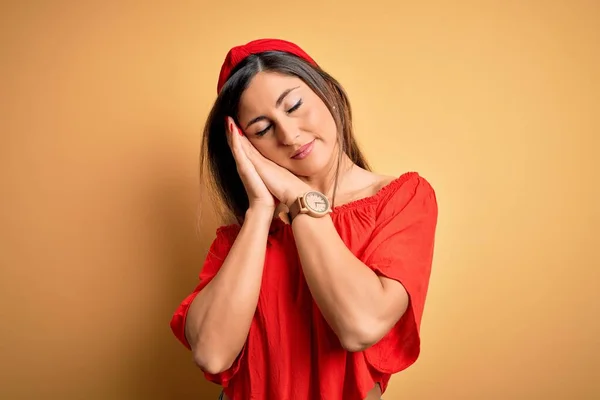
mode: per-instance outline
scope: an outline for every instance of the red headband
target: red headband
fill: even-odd
[[[232,70],[243,60],[250,55],[268,51],[280,51],[290,53],[301,58],[317,67],[317,63],[305,52],[301,48],[295,44],[284,40],[276,39],[259,39],[250,42],[244,45],[237,46],[230,49],[221,68],[217,88],[219,94],[223,86],[230,76]]]

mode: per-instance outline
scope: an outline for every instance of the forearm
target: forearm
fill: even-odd
[[[252,319],[256,310],[262,277],[268,232],[273,212],[258,210],[249,210],[242,227],[220,270],[206,287],[199,293],[190,306],[186,320],[186,336],[192,348],[196,363],[208,372],[215,373],[229,368],[241,350],[246,340]]]
[[[352,351],[362,350],[380,339],[383,334],[390,328],[390,317],[398,307],[391,300],[386,285],[374,272],[353,255],[339,236],[330,217],[315,218],[305,215],[300,215],[293,220],[293,230],[305,278],[317,305],[344,347]]]

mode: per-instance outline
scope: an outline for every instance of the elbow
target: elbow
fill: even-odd
[[[230,368],[233,363],[233,360],[229,361],[227,357],[223,353],[218,351],[212,341],[204,339],[198,334],[193,336],[193,340],[188,340],[188,342],[192,351],[193,359],[195,365],[205,372],[212,375],[218,374],[225,371]]]
[[[358,352],[366,350],[380,341],[383,337],[387,335],[403,316],[407,308],[408,297],[406,301],[397,303],[402,306],[396,313],[385,315],[370,315],[363,317],[358,317],[350,321],[345,321],[345,327],[336,330],[337,335],[343,348],[349,352]]]
[[[340,339],[340,343],[345,350],[352,353],[356,352],[360,352],[366,350],[372,346],[377,343],[378,340],[369,338],[353,337],[346,338]]]
[[[226,361],[223,357],[219,357],[214,355],[209,355],[203,352],[197,351],[199,350],[194,350],[193,355],[195,364],[203,371],[209,374],[213,375],[218,374],[225,371],[230,368],[233,363],[230,361]]]
[[[359,352],[366,350],[371,347],[374,343],[367,342],[363,341],[353,340],[341,340],[341,344],[344,349],[348,352],[352,353]]]
[[[349,330],[341,334],[338,334],[341,346],[348,352],[360,352],[369,348],[378,342],[383,336],[377,329],[355,329],[353,330]]]

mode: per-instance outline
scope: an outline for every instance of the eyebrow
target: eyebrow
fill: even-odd
[[[287,95],[294,90],[299,88],[301,86],[296,86],[298,87],[289,88],[282,92],[280,96],[278,98],[275,104],[276,108],[280,107],[280,106]],[[268,119],[264,116],[260,116],[253,119],[246,125],[245,129],[248,129],[251,125],[260,121],[263,120]]]

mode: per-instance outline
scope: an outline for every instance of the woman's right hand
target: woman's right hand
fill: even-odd
[[[249,201],[249,206],[251,209],[260,208],[269,210],[273,213],[276,205],[274,197],[270,192],[243,149],[240,139],[243,134],[232,118],[228,116],[226,120],[227,140],[235,160],[238,173],[244,185]]]

